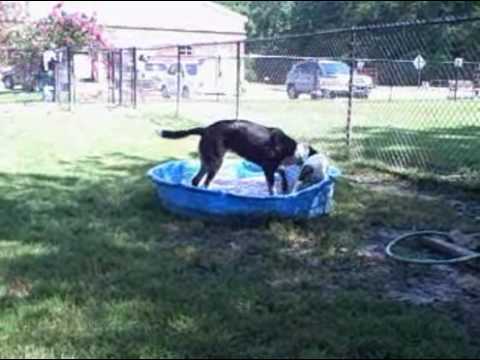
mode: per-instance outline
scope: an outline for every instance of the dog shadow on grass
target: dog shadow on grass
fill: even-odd
[[[241,353],[245,350],[230,341],[250,327],[245,320],[238,322],[258,298],[266,297],[243,279],[262,275],[243,270],[240,259],[237,268],[228,267],[225,253],[233,259],[239,257],[225,237],[228,227],[205,224],[201,222],[178,218],[165,212],[156,202],[153,187],[146,175],[147,170],[161,162],[116,153],[106,158],[90,157],[74,164],[63,164],[73,176],[55,176],[39,174],[0,174],[0,242],[3,256],[0,265],[0,304],[4,310],[25,306],[27,317],[42,319],[45,325],[42,329],[42,337],[46,342],[56,339],[50,346],[54,354],[65,353],[65,349],[75,349],[75,356],[84,357],[117,355],[128,356],[170,356]],[[19,318],[17,325],[24,329],[23,343],[31,341],[41,347],[47,344],[33,338],[38,322]],[[231,238],[232,243],[243,239],[252,244],[257,233],[238,233]],[[266,245],[261,242],[248,250],[260,254]],[[47,325],[55,316],[56,310],[62,325]],[[260,333],[260,327],[251,334]],[[230,330],[228,324],[236,324]]]

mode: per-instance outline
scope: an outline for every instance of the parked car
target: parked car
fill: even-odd
[[[165,63],[147,62],[144,66],[139,72],[138,80],[143,89],[148,90],[158,90],[163,89],[164,85],[164,80],[168,67]]]
[[[296,99],[301,94],[309,94],[312,99],[321,98],[331,98],[339,96],[349,96],[350,65],[338,61],[316,60],[302,62],[294,65],[288,74],[286,83],[287,93],[290,99]],[[361,75],[356,72],[354,72],[353,95],[360,98],[368,98],[370,92],[373,87],[373,79],[369,76],[365,75]]]
[[[149,62],[145,64],[143,71],[140,74],[140,79],[142,82],[145,89],[157,90],[161,91],[163,97],[167,98],[172,96],[176,96],[178,80],[178,63],[156,62]],[[180,66],[180,95],[184,98],[189,98],[192,93],[197,93],[202,85],[201,81],[199,79],[199,63],[182,63]]]
[[[5,88],[12,90],[17,86],[21,86],[23,90],[31,92],[36,91],[42,91],[45,82],[49,82],[49,77],[47,73],[43,71],[41,65],[36,65],[18,64],[3,69],[0,75],[1,79]]]
[[[180,89],[180,93],[183,98],[190,98],[191,94],[197,93],[202,85],[199,79],[199,65],[196,63],[182,63],[180,67],[180,84],[178,85],[178,64],[174,63],[169,66],[165,76],[162,90],[162,94],[168,97],[176,94],[179,85]]]

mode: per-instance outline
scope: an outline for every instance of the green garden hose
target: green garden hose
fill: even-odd
[[[398,255],[393,252],[393,248],[400,243],[408,239],[420,236],[431,235],[435,235],[445,237],[452,239],[450,234],[444,232],[432,231],[420,231],[416,232],[412,232],[401,236],[390,242],[386,248],[386,252],[387,256],[393,259],[401,262],[418,264],[425,265],[453,264],[456,264],[471,261],[476,259],[480,259],[480,253],[474,253],[468,256],[464,256],[448,259],[443,260],[429,259],[417,259],[404,256]]]

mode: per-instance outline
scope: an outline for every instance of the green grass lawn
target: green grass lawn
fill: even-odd
[[[28,93],[21,91],[14,91],[4,90],[0,89],[0,105],[25,103],[40,102],[42,101],[42,93]]]
[[[357,162],[410,175],[454,181],[466,186],[480,188],[479,178],[480,160],[480,102],[476,100],[465,100],[457,101],[426,99],[416,100],[357,100],[353,102],[351,159]],[[347,105],[346,99],[312,101],[306,98],[289,101],[283,93],[269,93],[264,89],[259,91],[255,86],[253,91],[259,92],[258,99],[252,96],[240,99],[240,117],[254,119],[267,125],[278,126],[292,134],[313,141],[336,158],[345,156]],[[181,113],[191,117],[200,116],[211,119],[234,117],[235,111],[235,101],[206,104],[202,102],[192,101],[181,104]],[[167,110],[173,114],[173,106]]]
[[[195,124],[192,120],[169,117],[154,109],[109,111],[83,108],[71,113],[33,106],[3,110],[0,120],[0,352],[1,358],[94,357],[174,358],[185,357],[239,358],[336,357],[373,358],[475,357],[479,355],[478,340],[457,317],[431,307],[400,303],[387,296],[389,277],[377,272],[382,267],[391,275],[400,271],[396,264],[381,264],[359,257],[356,251],[372,238],[376,227],[385,226],[401,229],[422,228],[445,228],[445,223],[467,231],[475,225],[442,206],[440,200],[373,191],[340,180],[336,194],[337,208],[331,216],[302,224],[273,221],[256,227],[216,225],[176,217],[167,213],[156,204],[152,187],[144,173],[152,166],[168,159],[191,157],[196,148],[196,138],[173,142],[163,141],[154,134],[153,120],[173,129]],[[316,139],[316,128],[309,133],[310,122],[286,125],[296,135]]]

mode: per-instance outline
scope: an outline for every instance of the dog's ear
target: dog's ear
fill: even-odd
[[[318,154],[318,151],[316,150],[311,146],[309,146],[309,152],[308,157],[310,157],[314,155]]]

